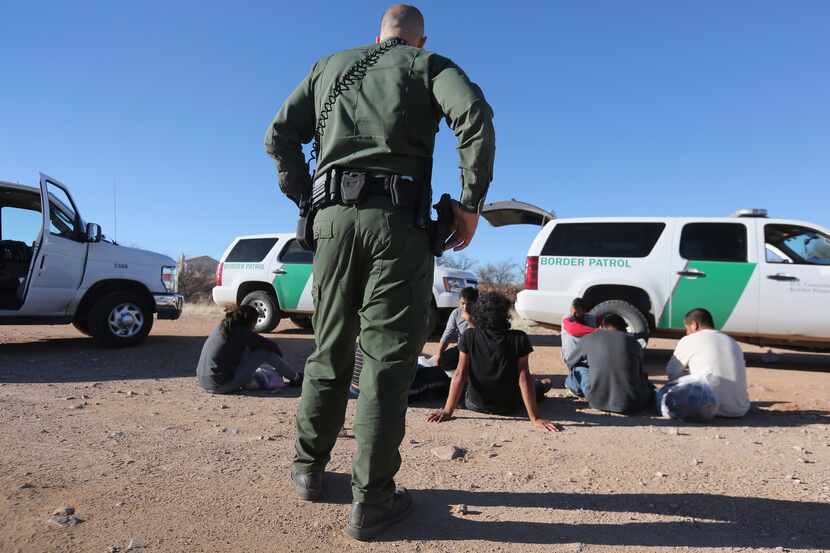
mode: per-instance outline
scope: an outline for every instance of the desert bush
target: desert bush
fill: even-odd
[[[519,267],[512,261],[507,260],[499,262],[489,263],[481,266],[478,271],[479,281],[479,288],[482,292],[493,291],[502,293],[515,302],[516,296],[522,287],[519,281],[520,274]]]
[[[178,292],[184,295],[185,299],[188,303],[208,303],[212,301],[212,291],[215,281],[215,275],[211,273],[191,268],[185,262],[184,267],[180,268],[178,280]]]

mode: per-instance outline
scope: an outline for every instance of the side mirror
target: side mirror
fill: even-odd
[[[85,238],[87,242],[96,243],[102,241],[102,230],[99,224],[92,223],[87,223],[86,227]]]

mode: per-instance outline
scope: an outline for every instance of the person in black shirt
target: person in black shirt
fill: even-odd
[[[243,305],[226,311],[224,319],[211,333],[203,346],[197,368],[197,375],[200,386],[209,392],[221,394],[237,392],[242,389],[254,389],[262,387],[253,377],[262,364],[273,367],[281,377],[288,379],[291,386],[301,386],[303,373],[294,370],[283,360],[281,350],[276,343],[257,334],[253,330],[258,318],[258,311],[253,306]]]
[[[471,311],[473,327],[466,330],[458,343],[459,361],[451,382],[449,394],[444,409],[430,414],[427,420],[431,422],[441,422],[450,419],[464,392],[466,408],[480,412],[505,415],[516,413],[522,402],[532,423],[543,430],[557,431],[561,428],[551,421],[539,417],[537,403],[550,387],[550,383],[535,383],[530,373],[528,363],[529,354],[534,351],[525,332],[510,329],[509,313],[511,306],[510,300],[501,294],[490,292],[481,295]]]

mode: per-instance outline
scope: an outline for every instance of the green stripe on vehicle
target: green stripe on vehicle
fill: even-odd
[[[756,267],[757,263],[712,262],[714,261],[689,261],[685,270],[699,271],[707,275],[696,279],[680,277],[670,300],[665,307],[657,327],[683,329],[683,318],[689,310],[699,307],[707,308],[712,314],[717,328],[721,329],[726,325],[748,284]]]
[[[287,264],[282,267],[284,274],[278,275],[274,280],[273,284],[280,304],[280,308],[284,310],[295,310],[297,307],[306,284],[312,273],[312,264]]]

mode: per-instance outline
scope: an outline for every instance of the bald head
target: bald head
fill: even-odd
[[[387,9],[382,18],[380,32],[376,42],[381,42],[394,37],[403,38],[410,46],[423,47],[426,40],[424,33],[424,19],[422,13],[416,7],[405,4],[396,4]]]

